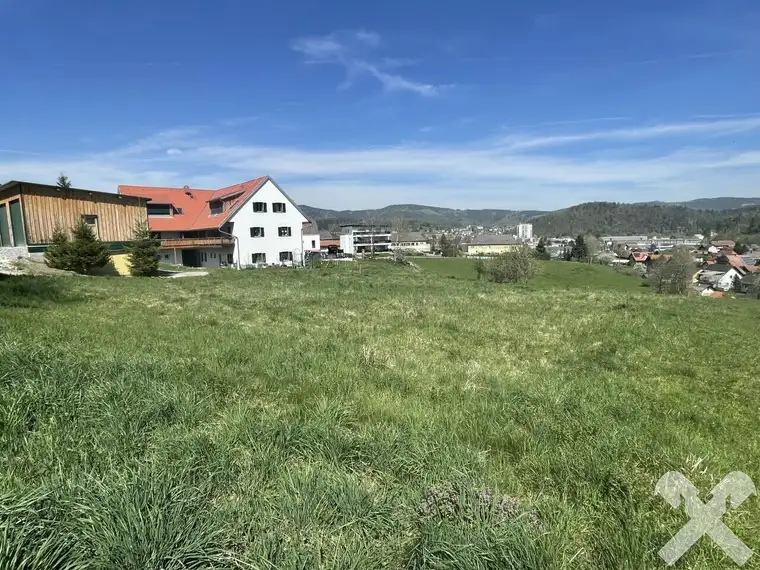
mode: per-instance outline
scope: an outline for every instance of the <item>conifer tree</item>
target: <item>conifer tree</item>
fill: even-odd
[[[107,245],[97,239],[91,227],[81,219],[72,230],[72,240],[69,247],[70,255],[70,269],[78,273],[84,274],[88,274],[95,268],[103,267],[108,264],[110,260],[110,256]]]
[[[71,182],[69,178],[62,173],[61,173],[57,180],[57,186],[60,188],[71,188]]]
[[[152,237],[148,226],[146,222],[142,221],[136,223],[132,242],[128,258],[131,275],[140,277],[157,275],[158,270],[158,253],[160,242]]]
[[[45,264],[52,268],[64,270],[71,270],[71,244],[67,234],[57,225],[53,231],[52,240],[45,253]]]

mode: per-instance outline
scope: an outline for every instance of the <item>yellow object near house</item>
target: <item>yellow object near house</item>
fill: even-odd
[[[119,254],[112,254],[111,261],[116,271],[119,275],[130,275],[129,267],[130,268],[128,261],[128,253],[121,253]]]

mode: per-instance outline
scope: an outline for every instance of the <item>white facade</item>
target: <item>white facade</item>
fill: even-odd
[[[431,248],[430,243],[426,241],[400,241],[389,246],[391,250],[398,250],[407,252],[422,253],[431,253]]]
[[[345,254],[350,255],[363,254],[372,252],[377,253],[381,253],[390,251],[392,242],[390,230],[383,228],[370,228],[358,226],[356,227],[346,228],[340,236],[340,248]]]
[[[296,206],[271,180],[267,180],[262,187],[251,195],[230,220],[232,234],[237,240],[234,258],[235,262],[239,261],[241,268],[264,263],[270,265],[301,263],[304,245],[302,234],[302,224],[308,221],[300,212]],[[263,228],[264,237],[251,237],[251,228]],[[285,203],[285,212],[281,213],[274,212],[273,203]],[[254,212],[254,203],[266,203],[266,212]],[[279,228],[290,228],[289,235],[280,236]]]
[[[319,252],[321,248],[320,242],[320,238],[319,234],[308,234],[304,233],[302,237],[302,251],[307,252]]]
[[[741,278],[741,274],[734,268],[732,268],[724,274],[715,284],[716,287],[724,291],[728,291],[733,288],[734,280],[737,276]]]
[[[517,229],[517,235],[518,239],[525,240],[531,240],[533,237],[533,225],[528,223],[524,223],[522,224],[518,224]]]

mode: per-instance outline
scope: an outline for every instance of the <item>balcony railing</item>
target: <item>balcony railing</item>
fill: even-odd
[[[210,238],[188,238],[166,239],[161,239],[161,247],[169,249],[184,249],[208,247],[229,246],[233,246],[235,241],[231,238],[221,237],[212,237]]]

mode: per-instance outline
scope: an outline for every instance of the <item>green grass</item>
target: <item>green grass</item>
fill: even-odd
[[[524,286],[530,289],[599,289],[625,291],[640,291],[642,287],[642,279],[628,275],[609,267],[595,264],[587,264],[571,262],[549,261],[537,261],[538,270],[537,277]],[[414,258],[413,262],[428,272],[435,273],[447,278],[477,280],[477,275],[474,269],[475,260],[466,258]]]
[[[592,287],[600,273],[581,286],[549,262],[534,283],[519,288],[438,274],[424,263],[421,271],[375,262],[304,271],[216,271],[204,278],[178,280],[68,277],[8,278],[0,285],[0,569],[183,569],[188,568],[629,569],[665,567],[656,553],[688,519],[652,493],[658,479],[669,470],[681,470],[702,490],[702,498],[728,472],[741,469],[760,484],[759,391],[760,364],[756,335],[760,302],[653,296],[637,286]],[[760,550],[760,500],[755,496],[723,518],[752,549]],[[677,568],[733,568],[733,563],[705,537],[678,564]],[[757,555],[745,567],[758,568]]]

